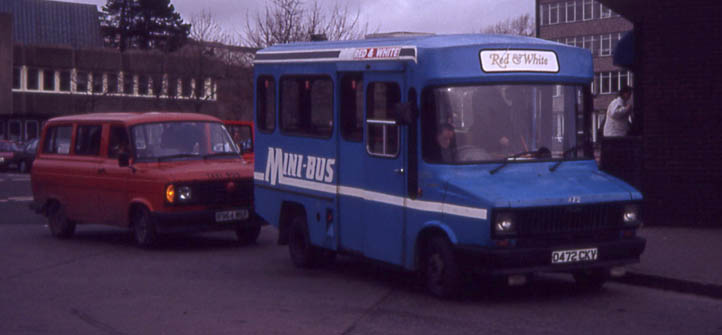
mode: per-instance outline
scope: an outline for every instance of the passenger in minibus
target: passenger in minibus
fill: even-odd
[[[455,132],[453,126],[447,123],[442,123],[438,128],[436,139],[437,144],[439,148],[438,157],[437,157],[439,162],[447,163],[454,162],[456,157],[456,149]]]

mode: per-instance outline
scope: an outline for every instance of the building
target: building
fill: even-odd
[[[595,97],[594,102],[594,108],[597,112],[596,117],[593,121],[593,127],[597,130],[603,119],[607,106],[617,95],[620,88],[625,85],[632,86],[633,74],[629,69],[622,68],[613,64],[612,51],[623,37],[634,28],[632,23],[597,0],[536,0],[536,9],[537,37],[591,50],[593,57],[595,75],[591,90]],[[597,133],[593,132],[593,140],[597,142]]]
[[[722,197],[722,110],[719,99],[722,95],[722,43],[722,0],[601,0],[604,4],[633,22],[635,38],[632,42],[615,50],[618,55],[628,55],[631,62],[626,65],[635,71],[635,109],[643,110],[642,120],[643,128],[639,145],[640,187],[645,197],[646,222],[653,224],[707,225],[722,227],[722,206],[719,201]],[[621,168],[635,168],[620,163]]]
[[[231,54],[235,59],[242,58],[240,54],[253,50],[239,49],[217,55],[209,52],[209,46],[193,43],[170,55],[155,51],[123,51],[104,48],[100,32],[99,13],[95,6],[42,0],[4,0],[0,4],[0,138],[23,142],[38,137],[43,122],[51,117],[68,114],[121,111],[181,111],[206,113],[226,119],[250,119],[252,106],[251,71],[246,63],[229,61]]]

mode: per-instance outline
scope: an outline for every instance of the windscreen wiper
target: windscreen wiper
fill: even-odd
[[[203,156],[204,160],[206,160],[209,158],[223,156],[228,156],[241,157],[240,154],[232,152],[216,152],[218,153],[213,153],[207,154]]]
[[[181,154],[177,154],[165,156],[162,156],[157,158],[158,162],[166,160],[181,158],[190,158],[197,157],[200,155],[196,154],[182,153]]]
[[[509,161],[513,160],[521,156],[528,155],[533,155],[534,158],[545,158],[550,157],[551,153],[548,148],[542,147],[537,150],[533,151],[526,151],[514,154],[510,156],[506,157],[506,160],[502,164],[495,168],[489,171],[490,174],[494,174],[496,173],[507,165],[508,165]]]
[[[580,144],[572,147],[564,151],[562,154],[561,160],[558,161],[552,166],[549,169],[550,172],[554,172],[561,164],[569,153],[573,152],[583,147],[584,145],[585,144]]]

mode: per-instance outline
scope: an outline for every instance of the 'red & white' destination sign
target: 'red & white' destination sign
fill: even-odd
[[[551,51],[529,50],[481,50],[480,55],[481,67],[484,72],[546,72],[555,73],[559,71],[559,65],[556,53]]]
[[[374,47],[372,48],[361,48],[355,49],[353,56],[354,59],[392,59],[399,58],[401,51],[401,47]]]

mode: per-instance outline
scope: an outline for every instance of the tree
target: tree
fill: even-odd
[[[511,18],[497,23],[482,30],[483,33],[496,34],[508,34],[526,36],[535,36],[535,23],[531,15],[527,13],[519,16],[515,18]]]
[[[349,7],[340,7],[336,5],[328,10],[324,10],[316,0],[309,7],[305,6],[301,0],[269,0],[262,14],[258,12],[253,16],[247,15],[246,26],[242,38],[244,44],[250,47],[261,48],[276,44],[297,41],[310,41],[314,36],[322,35],[331,40],[339,40],[360,38],[366,34],[368,27],[360,22],[360,11],[353,12]]]
[[[135,48],[144,50],[156,49],[168,52],[176,50],[184,44],[190,32],[190,24],[185,24],[169,0],[108,0],[102,11],[101,30],[107,45],[124,51],[129,48]]]

